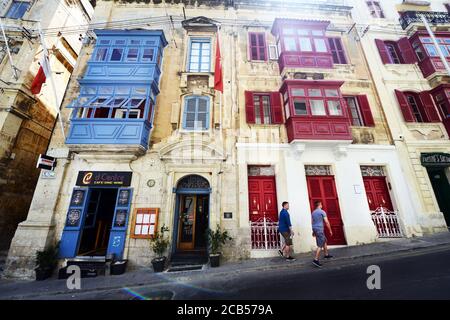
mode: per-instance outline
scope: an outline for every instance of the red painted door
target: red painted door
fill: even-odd
[[[333,235],[331,238],[326,227],[324,232],[326,233],[329,245],[345,245],[346,241],[343,228],[343,222],[341,216],[338,198],[335,185],[335,181],[333,176],[307,176],[307,180],[310,204],[313,211],[314,207],[314,202],[318,200],[322,201],[323,209],[327,214],[328,219],[331,225],[333,231]]]
[[[276,190],[275,177],[260,176],[256,177],[248,177],[249,201],[249,209],[250,221],[256,221],[263,218],[264,216],[274,222],[278,221]]]
[[[385,177],[363,177],[364,184],[369,205],[370,210],[374,210],[381,206],[393,211],[393,207],[387,185]]]

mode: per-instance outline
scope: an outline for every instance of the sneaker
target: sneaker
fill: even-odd
[[[291,256],[290,256],[286,258],[286,260],[292,262],[296,260],[296,259]]]
[[[313,260],[313,262],[312,262],[314,266],[319,267],[319,268],[323,266],[322,265],[318,260]]]
[[[278,250],[279,255],[282,257],[284,257],[284,255],[282,251],[280,250]]]
[[[333,256],[328,254],[329,255],[324,256],[325,259],[329,259],[333,258]]]

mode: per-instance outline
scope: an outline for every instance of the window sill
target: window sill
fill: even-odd
[[[252,123],[248,123],[246,124],[250,126],[250,127],[263,128],[271,128],[278,127],[282,125],[283,125],[283,123],[275,124],[274,123],[270,124],[260,124]]]

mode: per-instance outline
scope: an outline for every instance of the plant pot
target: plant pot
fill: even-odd
[[[36,281],[42,281],[46,279],[51,277],[53,272],[53,269],[51,268],[37,268],[35,269]]]
[[[164,271],[165,266],[166,262],[166,257],[163,257],[159,258],[154,258],[151,262],[155,273],[156,272],[160,272]]]
[[[124,273],[125,273],[127,265],[128,260],[121,260],[111,263],[110,268],[110,274],[113,275],[120,275]]]
[[[211,267],[219,267],[220,265],[220,256],[222,255],[218,254],[210,254],[210,263]]]

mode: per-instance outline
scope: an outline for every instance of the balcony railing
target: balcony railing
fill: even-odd
[[[417,23],[421,24],[422,22],[421,16],[425,16],[426,20],[432,25],[437,25],[450,24],[450,15],[446,12],[433,12],[411,11],[406,11],[401,13],[400,24],[404,31],[406,29],[412,24]]]
[[[278,232],[278,222],[271,221],[271,220],[265,217],[264,218],[251,222],[251,231],[252,249],[261,250],[272,250],[280,248],[280,235]]]
[[[404,236],[400,227],[398,216],[396,211],[391,211],[384,207],[380,207],[375,210],[371,212],[372,220],[377,230],[379,238],[400,238]]]

